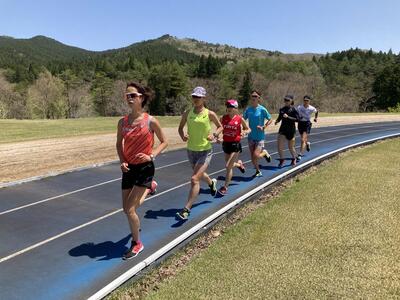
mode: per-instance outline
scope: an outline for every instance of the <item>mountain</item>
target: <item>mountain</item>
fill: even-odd
[[[10,61],[25,63],[34,63],[38,65],[45,65],[50,61],[70,62],[77,59],[80,60],[89,58],[91,56],[95,55],[95,52],[86,50],[76,47],[69,46],[50,38],[43,36],[38,36],[28,39],[17,39],[10,37],[0,36],[0,66],[8,65]]]
[[[73,64],[91,61],[98,59],[121,60],[131,57],[143,61],[149,58],[156,64],[160,62],[174,60],[180,63],[193,63],[198,62],[200,55],[208,56],[210,53],[212,56],[228,60],[241,60],[255,57],[260,58],[266,57],[280,59],[287,61],[304,60],[310,60],[313,55],[320,56],[317,54],[286,54],[276,51],[271,51],[249,48],[239,48],[227,45],[214,44],[187,38],[181,39],[168,35],[164,35],[159,38],[135,43],[129,46],[121,48],[102,51],[91,51],[67,45],[50,38],[43,36],[38,36],[28,39],[20,39],[4,36],[0,36],[0,68],[12,68],[16,63],[28,66],[30,64],[46,66],[56,63],[62,63]]]
[[[163,42],[174,46],[178,49],[198,55],[203,55],[207,56],[210,54],[215,57],[216,57],[234,60],[241,60],[251,58],[276,58],[288,61],[311,60],[313,56],[321,57],[321,54],[308,53],[300,54],[287,54],[277,51],[273,51],[251,48],[239,48],[224,44],[214,44],[189,38],[179,39],[169,35],[165,35],[159,38]]]

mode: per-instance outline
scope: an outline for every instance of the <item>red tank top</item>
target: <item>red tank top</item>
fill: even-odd
[[[228,142],[240,142],[241,138],[241,124],[242,118],[240,115],[236,115],[231,119],[228,115],[224,115],[222,118],[221,122],[223,126],[223,141]]]
[[[151,117],[145,112],[141,121],[129,124],[129,116],[125,116],[123,120],[122,132],[123,140],[123,154],[126,162],[130,164],[138,164],[142,162],[136,158],[136,154],[143,153],[149,155],[152,153],[152,149],[154,144],[154,132],[150,128],[150,123]]]

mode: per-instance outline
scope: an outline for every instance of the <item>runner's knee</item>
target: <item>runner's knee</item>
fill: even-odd
[[[193,175],[191,178],[191,183],[192,185],[199,184],[200,180],[200,177],[197,175]]]

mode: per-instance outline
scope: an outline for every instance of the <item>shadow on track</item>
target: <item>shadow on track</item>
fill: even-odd
[[[126,245],[129,241],[131,237],[131,234],[129,234],[117,242],[108,241],[96,244],[91,242],[85,243],[78,246],[68,251],[69,255],[73,257],[86,256],[94,259],[99,257],[98,261],[102,261],[107,260],[118,258],[122,258],[124,251],[128,249]]]

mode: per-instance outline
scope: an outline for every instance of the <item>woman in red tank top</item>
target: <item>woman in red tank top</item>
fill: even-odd
[[[134,257],[141,252],[144,248],[139,236],[140,221],[136,211],[143,202],[152,187],[155,168],[153,163],[156,156],[167,147],[166,139],[159,123],[155,118],[143,111],[146,104],[151,100],[152,92],[147,88],[137,83],[133,82],[127,85],[125,96],[127,103],[131,109],[131,113],[120,120],[118,124],[117,139],[116,146],[122,172],[122,191],[123,209],[128,219],[132,236],[132,243],[130,248],[124,253],[123,258],[128,259]],[[153,150],[154,141],[154,132],[161,143]]]
[[[241,160],[238,160],[239,154],[242,150],[241,143],[240,143],[242,136],[250,132],[250,130],[243,118],[238,113],[238,104],[236,100],[232,99],[226,101],[227,113],[221,118],[221,122],[223,127],[223,134],[222,147],[225,154],[226,170],[225,184],[217,192],[221,195],[225,195],[227,192],[229,184],[232,178],[233,172],[233,168],[236,167],[243,173],[245,172],[245,168]]]

